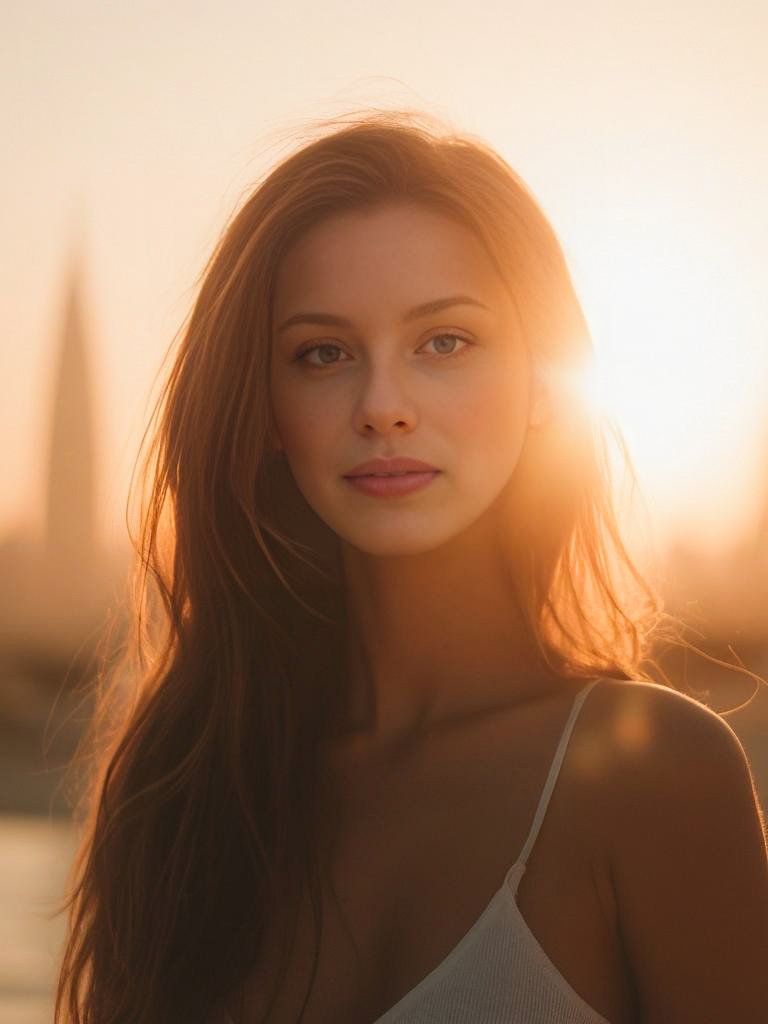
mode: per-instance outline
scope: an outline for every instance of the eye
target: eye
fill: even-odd
[[[453,339],[462,342],[462,348],[453,350],[449,352],[438,350],[437,354],[449,357],[457,355],[472,343],[458,334],[451,332],[442,332],[434,335],[425,343],[428,344],[434,341],[442,341],[444,339]]]
[[[317,362],[311,362],[305,357],[314,352],[326,352],[329,350],[335,350],[340,353],[343,350],[339,346],[329,342],[320,344],[309,347],[300,352],[296,356],[296,361],[303,362],[314,368],[320,368],[323,366],[333,365],[341,361],[337,359],[328,360]]]

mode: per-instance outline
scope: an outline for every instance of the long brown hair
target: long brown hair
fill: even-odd
[[[208,1024],[258,960],[281,879],[289,865],[309,881],[317,908],[318,876],[311,821],[320,747],[343,723],[350,685],[342,652],[345,606],[337,539],[303,499],[280,452],[272,446],[268,387],[273,283],[280,258],[304,230],[335,213],[400,200],[417,202],[459,219],[480,237],[510,291],[528,347],[555,386],[559,412],[545,427],[530,433],[519,462],[515,523],[510,523],[509,570],[532,649],[563,677],[647,678],[642,666],[663,613],[659,596],[634,565],[620,535],[612,489],[607,434],[576,384],[592,353],[588,330],[556,235],[527,187],[499,155],[479,139],[448,130],[421,113],[367,110],[315,124],[312,136],[262,178],[223,232],[204,274],[145,437],[135,583],[134,630],[120,660],[102,671],[99,706],[88,739],[92,767],[81,807],[82,839],[68,899],[69,930],[56,992],[56,1024]]]

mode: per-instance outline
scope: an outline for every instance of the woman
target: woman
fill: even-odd
[[[145,468],[152,486],[144,511],[136,694],[126,699],[122,683],[103,703],[88,827],[81,849],[57,1001],[57,1019],[102,1024],[325,1022],[744,1022],[768,1019],[768,863],[762,822],[745,753],[728,724],[698,701],[654,682],[640,669],[661,616],[659,600],[631,563],[616,529],[602,436],[578,385],[591,345],[558,242],[531,194],[498,154],[476,139],[439,130],[422,116],[385,112],[333,122],[268,173],[228,227],[209,265],[157,409],[162,413]]]

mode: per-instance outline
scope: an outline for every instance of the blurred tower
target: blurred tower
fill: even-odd
[[[65,562],[79,562],[88,558],[96,545],[95,530],[95,465],[94,420],[85,328],[82,289],[82,260],[76,251],[70,263],[65,293],[64,313],[58,349],[54,380],[47,465],[47,485],[45,531],[45,543],[49,557]]]
[[[96,458],[101,428],[89,363],[86,304],[83,297],[83,245],[77,245],[65,271],[60,323],[55,335],[48,416],[49,436],[43,453],[44,533],[40,540],[21,529],[0,540],[0,682],[3,663],[18,665],[70,665],[74,659],[86,660],[99,637],[110,610],[120,602],[132,552],[129,547],[103,544],[98,534],[98,488]],[[0,721],[2,717],[3,688],[0,684]],[[28,681],[35,674],[26,667]]]

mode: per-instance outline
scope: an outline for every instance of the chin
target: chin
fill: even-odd
[[[444,546],[461,533],[461,525],[436,524],[432,514],[431,521],[417,524],[404,522],[404,517],[394,512],[390,523],[377,529],[372,523],[368,529],[358,520],[352,529],[334,528],[342,544],[374,557],[391,558],[423,555]]]

